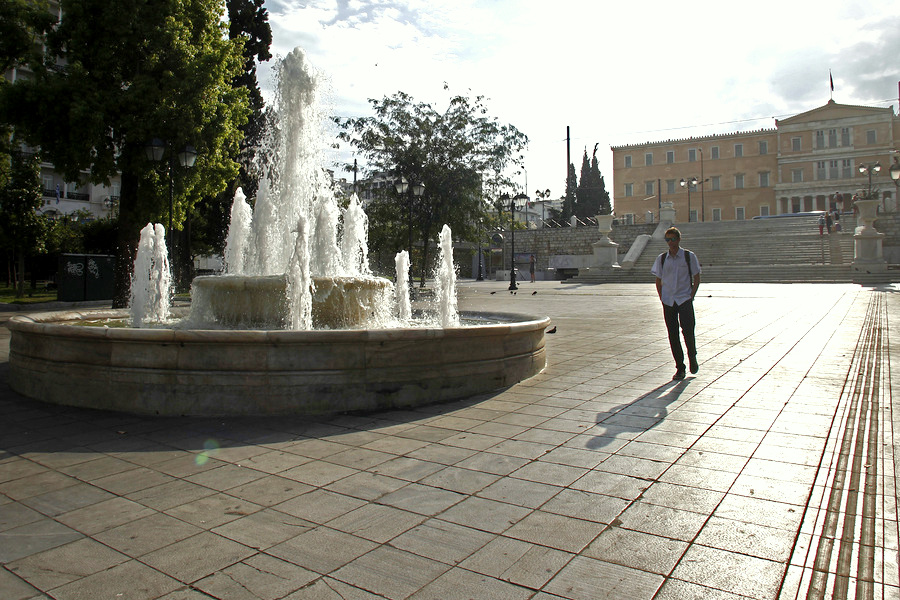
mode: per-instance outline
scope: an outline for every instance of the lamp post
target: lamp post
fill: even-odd
[[[423,195],[425,187],[423,183],[414,183],[411,187],[405,177],[402,177],[395,182],[395,188],[399,195],[407,195],[408,201],[408,245],[407,249],[411,265],[412,257],[412,214],[413,198],[417,198]],[[412,286],[412,280],[410,277],[410,283]],[[409,194],[410,190],[413,193]]]
[[[889,173],[892,180],[895,185],[900,189],[900,160],[896,155],[893,159],[893,163],[889,169]]]
[[[866,164],[860,163],[858,166],[858,170],[860,174],[868,174],[868,180],[867,199],[871,199],[872,193],[872,179],[873,173],[878,173],[882,169],[879,161],[874,163]]]
[[[174,256],[174,238],[172,230],[173,224],[174,182],[173,172],[175,163],[176,154],[172,151],[171,144],[158,138],[154,138],[145,145],[145,152],[148,160],[155,162],[162,161],[168,150],[167,173],[169,191],[168,206],[169,210],[166,237],[169,248],[169,253]],[[193,168],[198,154],[192,145],[186,145],[177,155],[180,166],[184,168]],[[172,261],[179,265],[178,261]]]
[[[541,228],[545,228],[545,206],[548,199],[550,195],[550,189],[542,190],[535,191],[535,196],[540,200],[538,200],[542,205],[542,221]]]
[[[683,178],[679,182],[681,187],[686,187],[688,195],[688,223],[691,219],[691,187],[697,185],[698,181],[697,177],[692,177],[687,180]]]
[[[513,291],[519,289],[516,282],[515,259],[515,216],[516,204],[519,202],[527,202],[528,196],[522,192],[509,200],[509,208],[511,216],[510,228],[511,232],[511,263],[509,291]],[[509,198],[505,194],[502,199]]]

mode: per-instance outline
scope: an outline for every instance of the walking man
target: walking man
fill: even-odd
[[[669,250],[661,254],[656,260],[651,271],[656,277],[657,291],[662,304],[671,349],[676,365],[676,372],[672,380],[683,380],[686,373],[684,355],[679,337],[679,325],[684,338],[689,361],[690,372],[695,375],[699,370],[694,333],[695,319],[693,300],[699,287],[701,268],[699,260],[695,254],[680,247],[680,230],[671,226],[664,235]]]

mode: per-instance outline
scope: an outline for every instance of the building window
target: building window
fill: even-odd
[[[764,187],[769,187],[770,183],[769,182],[769,172],[760,172],[759,175],[759,187],[766,188]]]
[[[634,214],[632,213],[626,213],[624,216],[624,220],[626,225],[633,225],[634,223]]]
[[[633,195],[633,184],[631,183],[628,183],[624,184],[624,195],[627,197],[632,197]]]
[[[825,134],[824,130],[817,130],[815,133],[815,149],[821,149],[825,148]]]
[[[717,146],[712,146],[711,149],[711,158],[714,159],[719,159],[719,147]]]
[[[828,134],[828,139],[829,147],[837,147],[837,129],[829,129]]]
[[[55,195],[55,190],[53,182],[53,176],[49,177],[42,177],[42,184],[44,192],[44,196],[50,194]]]
[[[673,164],[674,162],[674,151],[667,151],[666,154],[666,160],[667,164]]]
[[[841,140],[842,146],[846,147],[850,146],[850,131],[849,127],[843,127],[841,131]]]
[[[671,180],[666,180],[666,193],[669,194],[674,194],[676,191],[676,181],[673,179],[669,179]]]
[[[743,157],[743,144],[735,144],[734,147],[734,154],[735,158],[738,158]]]
[[[735,189],[743,189],[744,187],[744,175],[742,174],[736,174],[734,177],[734,185]]]
[[[697,160],[696,157],[697,152],[696,149],[689,149],[688,152],[688,158],[689,162],[694,162]]]
[[[653,157],[652,153],[646,153],[645,156],[645,165],[648,166],[652,166],[653,164]]]
[[[745,220],[745,211],[744,207],[736,207],[735,210],[735,219],[738,220]]]
[[[762,155],[766,155],[768,152],[768,146],[767,141],[760,141],[759,144],[759,154]]]
[[[848,179],[853,177],[852,161],[849,159],[843,159],[841,163],[841,178]]]
[[[654,182],[652,181],[648,181],[646,182],[645,183],[645,193],[647,196],[651,196],[655,194],[654,189]]]
[[[831,160],[829,164],[829,179],[840,179],[839,161],[837,160]]]
[[[717,191],[721,189],[721,176],[713,176],[710,178],[711,182],[711,188],[713,191]]]
[[[802,148],[801,139],[800,137],[792,137],[791,140],[792,147],[792,151],[801,151]]]
[[[792,183],[798,183],[803,182],[803,169],[792,169],[791,173],[792,177]]]
[[[767,205],[761,205],[760,208],[760,216],[769,216],[769,206]]]
[[[816,175],[815,180],[823,180],[827,178],[826,167],[826,161],[816,161]]]
[[[698,220],[698,214],[696,209],[691,209],[689,215],[689,222],[697,222]]]
[[[712,211],[712,220],[715,221],[721,221],[721,208],[713,208]]]
[[[632,157],[631,155],[628,155],[624,156],[624,164],[625,168],[631,168],[632,166]]]
[[[873,144],[877,143],[877,139],[876,132],[875,130],[867,130],[866,133],[866,138],[867,144]]]

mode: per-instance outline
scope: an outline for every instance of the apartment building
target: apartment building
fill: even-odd
[[[889,175],[893,154],[900,143],[900,121],[891,108],[844,105],[829,101],[826,105],[776,122],[776,128],[613,147],[614,213],[626,222],[646,222],[657,217],[661,202],[672,202],[676,212],[676,222],[733,220],[834,208],[850,209],[849,199],[860,190],[868,189],[869,172],[860,172],[860,165],[882,164],[880,172],[872,172],[872,187],[879,190],[884,210],[896,210],[896,189]]]

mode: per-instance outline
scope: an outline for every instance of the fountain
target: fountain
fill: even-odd
[[[544,331],[550,320],[523,315],[458,313],[450,227],[445,226],[440,235],[433,304],[414,314],[409,301],[409,258],[404,251],[395,258],[397,284],[372,274],[368,264],[367,217],[355,195],[345,209],[340,209],[323,170],[324,118],[319,109],[317,77],[298,48],[281,62],[277,99],[279,116],[265,147],[261,181],[253,210],[240,189],[235,195],[225,252],[226,274],[194,279],[190,311],[168,308],[164,229],[159,225],[145,227],[134,273],[142,291],[134,293],[131,312],[111,310],[72,311],[15,317],[10,320],[10,386],[31,398],[63,404],[159,415],[303,414],[406,407],[470,396],[508,386],[537,373],[545,366]],[[112,326],[130,318],[132,327]]]

